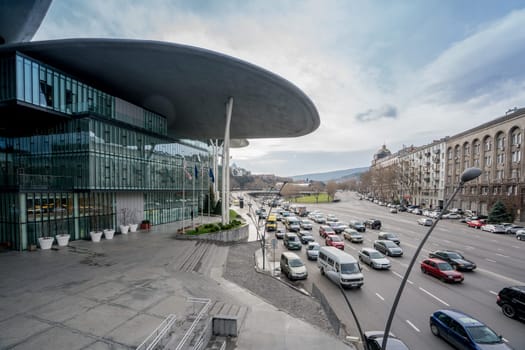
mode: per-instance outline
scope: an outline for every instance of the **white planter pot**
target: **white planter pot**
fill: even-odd
[[[42,250],[47,249],[51,249],[54,239],[53,237],[39,237],[38,240],[40,247]]]
[[[103,232],[101,231],[91,231],[90,234],[91,238],[93,242],[100,242]]]
[[[116,230],[110,229],[106,229],[102,232],[104,232],[104,235],[105,239],[109,240],[113,239],[115,231]]]
[[[138,224],[131,224],[129,225],[130,229],[130,232],[136,232],[138,228]]]
[[[127,234],[130,228],[129,225],[120,225],[120,232],[123,234]]]
[[[59,246],[67,246],[70,238],[70,235],[68,234],[59,234],[55,236],[55,237]]]

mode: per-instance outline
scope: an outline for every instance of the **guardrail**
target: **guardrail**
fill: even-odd
[[[203,316],[207,311],[211,303],[211,299],[201,298],[189,298],[188,301],[196,303],[201,303],[205,304],[190,327],[185,334],[175,349],[177,350],[181,350],[184,345],[190,336],[192,335],[193,331]]]
[[[167,315],[167,317],[135,350],[152,350],[159,346],[162,348],[166,345],[164,342],[166,340],[165,336],[172,327],[176,320],[176,316],[173,314]]]

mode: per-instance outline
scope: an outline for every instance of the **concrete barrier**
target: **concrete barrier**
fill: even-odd
[[[249,224],[244,225],[235,229],[220,231],[211,233],[203,234],[192,235],[184,234],[176,234],[175,239],[195,240],[200,240],[229,243],[230,242],[239,242],[248,240],[249,232]]]
[[[341,323],[339,319],[329,303],[324,295],[316,285],[317,284],[313,283],[312,288],[312,296],[320,300],[321,305],[325,311],[327,317],[335,332],[339,336],[345,336],[345,334],[340,334],[341,328]]]

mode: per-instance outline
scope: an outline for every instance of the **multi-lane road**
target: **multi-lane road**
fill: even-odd
[[[442,220],[437,225],[422,251],[410,275],[396,312],[391,331],[413,349],[451,349],[449,345],[441,339],[434,337],[429,328],[429,317],[433,311],[442,308],[455,308],[470,314],[488,324],[516,349],[525,349],[525,322],[510,319],[504,316],[496,303],[496,295],[501,288],[510,285],[525,285],[525,242],[518,241],[512,235],[498,235],[470,228],[457,221]],[[389,270],[377,271],[362,263],[365,282],[363,288],[345,291],[363,330],[383,330],[398,287],[409,263],[421,239],[429,228],[417,224],[418,216],[408,213],[391,214],[388,208],[358,198],[355,193],[343,193],[341,202],[318,205],[309,205],[308,210],[319,210],[326,214],[335,214],[343,223],[355,219],[377,218],[383,222],[382,231],[391,231],[400,235],[404,256],[400,258],[390,258],[393,267]],[[464,282],[460,284],[447,284],[420,271],[419,261],[431,251],[446,248],[460,251],[468,258],[476,263],[478,267],[474,272],[466,272]],[[338,287],[320,274],[315,262],[307,261],[309,276],[307,280],[295,283],[310,292],[314,283],[320,288],[351,335],[358,335],[356,324]],[[372,247],[379,231],[367,229],[363,244],[345,242],[345,251],[357,258],[360,247]],[[318,225],[314,223],[313,236],[324,246],[324,241],[318,234]],[[298,253],[306,261],[305,249]],[[277,254],[285,248],[279,243]]]

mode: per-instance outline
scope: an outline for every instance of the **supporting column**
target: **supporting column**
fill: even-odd
[[[230,220],[229,215],[229,158],[230,136],[230,129],[231,119],[233,104],[233,97],[229,97],[226,107],[225,138],[224,136],[223,151],[223,157],[222,180],[222,194],[221,192],[222,200],[222,223],[225,224],[229,223]]]

